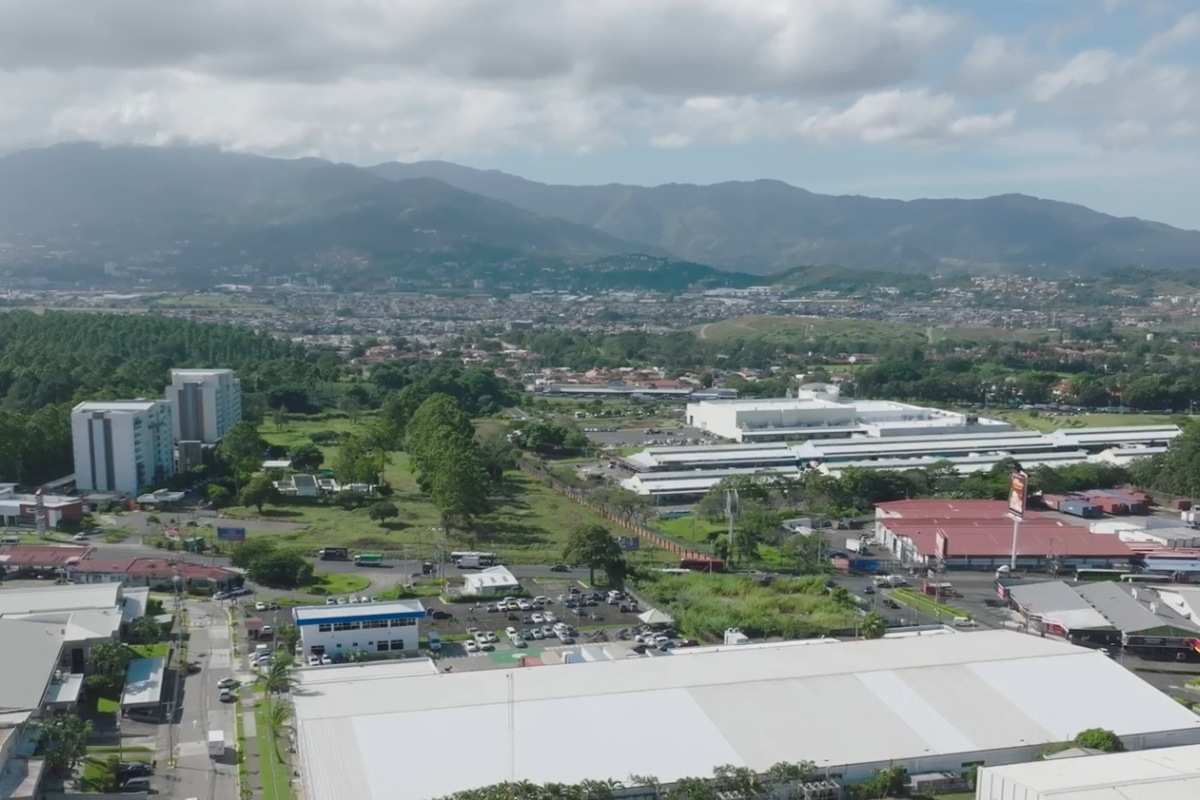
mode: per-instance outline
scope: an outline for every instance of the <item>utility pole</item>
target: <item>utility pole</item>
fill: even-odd
[[[735,550],[735,517],[738,511],[739,503],[739,498],[737,490],[731,488],[726,491],[726,507],[728,522],[728,534],[730,557],[734,556]]]

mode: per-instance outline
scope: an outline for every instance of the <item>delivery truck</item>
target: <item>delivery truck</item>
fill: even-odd
[[[220,758],[224,756],[226,747],[224,733],[221,729],[208,732],[208,753],[211,758]]]

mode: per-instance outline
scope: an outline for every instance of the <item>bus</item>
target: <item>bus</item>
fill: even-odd
[[[381,564],[383,559],[382,554],[361,554],[354,556],[353,561],[355,565],[362,565],[377,566]]]
[[[1124,583],[1156,583],[1160,584],[1173,582],[1172,576],[1152,573],[1130,573],[1122,576],[1120,580]]]
[[[1108,569],[1100,568],[1094,569],[1086,568],[1077,570],[1075,576],[1075,580],[1082,582],[1105,581],[1120,581],[1132,573],[1127,569]]]
[[[490,565],[494,563],[497,557],[495,553],[474,551],[452,551],[450,555],[451,562],[458,562],[464,558],[473,559],[477,559],[482,565]]]
[[[318,557],[322,560],[345,560],[349,558],[349,553],[348,548],[342,547],[325,547],[318,550]]]

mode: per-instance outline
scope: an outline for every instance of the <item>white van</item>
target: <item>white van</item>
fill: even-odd
[[[442,649],[442,644],[439,635],[435,632],[430,632],[428,636],[428,646],[430,651],[437,652]]]
[[[955,627],[976,627],[977,623],[971,618],[963,616],[958,616],[954,618],[953,623]]]

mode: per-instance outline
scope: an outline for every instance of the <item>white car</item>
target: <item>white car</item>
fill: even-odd
[[[218,681],[217,685],[219,689],[231,689],[237,686],[238,684],[237,680],[231,677],[227,677]]]
[[[319,656],[315,655],[310,655],[308,658],[308,666],[315,666],[320,665],[321,660]]]
[[[350,596],[348,600],[349,605],[350,604],[358,604],[359,600],[357,596]]]
[[[273,628],[268,625],[261,627],[260,636],[265,637],[269,637],[273,636]]]
[[[333,662],[331,657],[327,656],[321,656],[320,661],[321,665],[332,665]]]
[[[525,611],[529,611],[532,609],[532,605],[528,601],[524,600],[519,600],[517,603],[519,610]]]
[[[337,600],[332,597],[327,597],[325,601],[325,605],[337,605]]]
[[[365,604],[371,602],[370,598],[366,596],[360,596],[358,601],[362,604]]]
[[[490,643],[497,643],[499,640],[497,634],[494,632],[490,631],[486,633],[487,641]]]
[[[347,599],[344,597],[338,597],[336,601],[338,605],[346,604],[348,603]]]
[[[518,635],[518,630],[514,627],[511,626],[506,629],[505,633],[510,639]]]
[[[475,640],[467,640],[465,644],[465,648],[468,653],[473,653],[479,651],[479,647]]]
[[[267,610],[267,606],[265,602],[260,601],[255,603],[255,610],[260,612]]]
[[[557,619],[554,613],[547,611],[542,614],[544,622],[550,624],[554,624]]]
[[[542,624],[544,621],[544,615],[541,613],[533,613],[531,619],[534,624]]]

